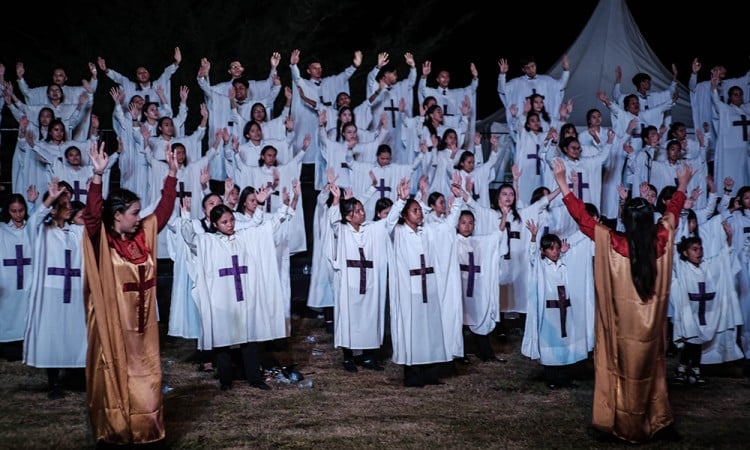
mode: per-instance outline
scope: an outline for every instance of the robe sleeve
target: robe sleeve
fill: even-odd
[[[173,213],[176,196],[176,190],[177,178],[172,176],[167,176],[164,180],[164,186],[162,191],[162,195],[154,213],[157,219],[157,228],[160,232],[166,225]]]

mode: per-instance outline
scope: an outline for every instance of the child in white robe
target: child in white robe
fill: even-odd
[[[263,381],[258,343],[286,337],[285,309],[280,276],[276,262],[273,235],[274,222],[267,222],[255,227],[235,231],[235,215],[226,205],[218,205],[211,210],[210,217],[214,233],[196,234],[191,222],[185,222],[182,230],[185,240],[191,246],[191,250],[201,263],[196,279],[203,332],[197,346],[203,350],[214,349],[221,389],[226,390],[232,387],[232,372],[230,348],[238,344],[242,354],[246,378],[251,387],[266,390],[271,388]],[[260,201],[265,200],[267,192],[263,190],[256,195]]]
[[[341,199],[341,189],[332,183],[329,188],[334,198],[328,213],[328,219],[333,229],[334,239],[334,250],[330,261],[334,271],[334,322],[335,326],[334,345],[342,348],[344,355],[343,367],[350,372],[357,372],[357,364],[369,370],[381,371],[385,369],[377,363],[375,352],[382,346],[384,333],[389,247],[389,235],[396,221],[395,215],[389,219],[372,222],[366,220],[366,214],[362,203],[354,197]],[[362,355],[355,358],[352,350],[363,350]]]
[[[386,220],[393,221],[400,217],[392,235],[393,251],[389,267],[389,295],[391,306],[391,333],[393,344],[392,362],[404,366],[404,385],[410,387],[420,387],[426,384],[439,384],[440,363],[450,362],[456,357],[463,357],[462,314],[460,303],[456,302],[460,295],[460,277],[456,259],[455,240],[449,238],[454,232],[463,202],[459,197],[453,202],[449,220],[444,223],[423,223],[423,213],[420,204],[409,196],[410,188],[408,180],[403,180],[399,185],[399,199],[393,206]],[[455,197],[463,194],[455,182],[452,186]]]
[[[474,235],[474,214],[467,209],[460,212],[457,228],[457,246],[459,269],[461,274],[463,313],[463,323],[470,331],[477,348],[477,356],[484,362],[506,362],[506,360],[497,358],[491,346],[489,335],[500,320],[499,301],[499,262],[500,255],[505,254],[507,250],[505,223],[501,221],[496,231],[483,235]]]
[[[87,340],[86,313],[84,307],[82,246],[83,226],[71,223],[70,186],[60,184],[55,177],[50,184],[41,206],[31,217],[30,224],[35,230],[33,267],[24,340],[23,363],[29,366],[47,369],[49,387],[48,398],[61,399],[64,395],[60,369],[84,368],[86,364]]]
[[[546,234],[542,236],[538,248],[536,243],[538,228],[536,223],[529,221],[525,224],[531,233],[528,311],[522,345],[522,354],[532,359],[538,359],[544,368],[544,377],[548,387],[553,390],[562,387],[577,387],[570,379],[570,367],[577,362],[586,359],[588,355],[585,321],[585,311],[582,300],[582,293],[572,291],[569,279],[569,268],[561,255],[570,248],[556,234]],[[571,271],[578,268],[570,267]]]
[[[31,283],[33,240],[33,234],[36,230],[28,222],[29,215],[26,199],[20,193],[14,193],[7,196],[0,214],[0,258],[3,262],[0,266],[0,285],[4,287],[0,291],[0,357],[12,361],[21,360],[26,314],[29,298],[29,290]],[[30,189],[28,195],[29,204],[33,204],[38,194],[35,189]]]

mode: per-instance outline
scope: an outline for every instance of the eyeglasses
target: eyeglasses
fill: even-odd
[[[230,69],[236,70],[238,69],[242,69],[244,68],[240,65],[232,65],[231,64]]]

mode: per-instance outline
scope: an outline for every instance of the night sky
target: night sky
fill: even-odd
[[[501,56],[510,60],[510,76],[518,76],[520,57],[535,55],[541,73],[554,64],[574,41],[599,1],[486,3],[443,1],[373,3],[321,0],[305,2],[229,1],[218,4],[199,1],[170,1],[159,2],[114,0],[105,2],[86,1],[46,8],[32,2],[15,3],[14,8],[31,9],[7,18],[0,30],[0,60],[6,67],[6,78],[15,81],[15,62],[22,59],[26,63],[27,80],[32,87],[46,84],[55,63],[67,67],[73,85],[86,76],[86,62],[101,54],[113,68],[133,78],[136,65],[143,64],[156,75],[169,63],[174,45],[182,46],[184,62],[173,78],[173,97],[177,99],[177,85],[188,84],[196,102],[200,93],[194,78],[202,55],[213,61],[212,82],[225,81],[227,63],[236,57],[243,61],[249,78],[265,77],[270,53],[277,50],[283,54],[279,72],[285,85],[290,83],[288,59],[291,48],[301,48],[302,58],[316,56],[323,62],[324,74],[338,73],[349,64],[353,50],[362,49],[365,55],[363,67],[352,80],[352,92],[355,102],[364,99],[364,79],[380,51],[389,51],[393,60],[401,62],[404,50],[413,52],[419,66],[426,58],[433,61],[433,74],[444,67],[452,72],[453,85],[469,84],[469,62],[476,62],[480,75],[478,118],[485,116],[502,107],[496,93],[497,61]],[[728,2],[712,2],[705,6],[688,8],[689,2],[671,1],[627,1],[643,35],[666,67],[677,62],[681,81],[687,83],[692,58],[699,55],[707,72],[711,64],[720,62],[728,67],[730,76],[742,75],[750,66],[750,42],[739,14],[726,7]],[[107,92],[111,84],[101,81],[98,96],[100,112],[112,111]],[[398,74],[406,76],[406,66],[402,63]],[[507,13],[497,14],[494,9],[508,9]]]

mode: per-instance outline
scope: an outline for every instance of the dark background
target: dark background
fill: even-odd
[[[284,85],[291,85],[288,63],[291,49],[301,49],[301,68],[312,56],[322,60],[324,75],[338,73],[350,64],[353,52],[359,48],[365,55],[363,65],[351,79],[352,98],[356,104],[364,99],[366,73],[376,64],[378,52],[387,51],[399,65],[400,78],[407,75],[402,53],[412,51],[419,67],[427,58],[433,62],[433,75],[427,83],[434,84],[434,76],[441,68],[451,71],[452,85],[463,86],[470,82],[469,64],[474,61],[480,73],[477,114],[479,120],[502,106],[496,92],[499,57],[508,58],[511,78],[520,74],[519,60],[525,55],[535,55],[541,73],[553,65],[570,47],[590,17],[599,0],[543,2],[485,2],[431,0],[423,1],[368,2],[339,0],[277,1],[176,1],[112,0],[65,2],[46,7],[36,2],[13,2],[13,14],[6,8],[0,34],[0,62],[6,66],[6,80],[15,81],[15,61],[25,62],[26,80],[32,88],[49,84],[52,69],[59,64],[67,70],[71,85],[79,85],[82,78],[90,78],[86,63],[102,55],[110,67],[134,80],[137,65],[146,66],[155,79],[171,61],[175,45],[181,48],[184,61],[172,79],[173,104],[177,105],[179,85],[190,87],[188,129],[193,130],[199,121],[198,104],[204,98],[195,80],[201,56],[211,60],[211,83],[228,80],[228,62],[238,58],[246,68],[245,75],[254,80],[267,77],[270,53],[278,50],[283,56],[278,70]],[[644,37],[667,68],[677,63],[680,81],[687,84],[692,59],[697,56],[704,63],[703,80],[712,64],[723,63],[731,76],[740,76],[750,67],[750,41],[742,14],[726,1],[704,3],[701,7],[687,1],[626,1]],[[112,101],[108,93],[113,83],[100,71],[94,109],[106,129],[111,122]],[[17,124],[7,111],[3,112],[2,129],[14,128]],[[4,150],[2,180],[9,178],[9,155]],[[13,132],[5,130],[3,140],[7,142]],[[283,94],[276,101],[283,105]]]

